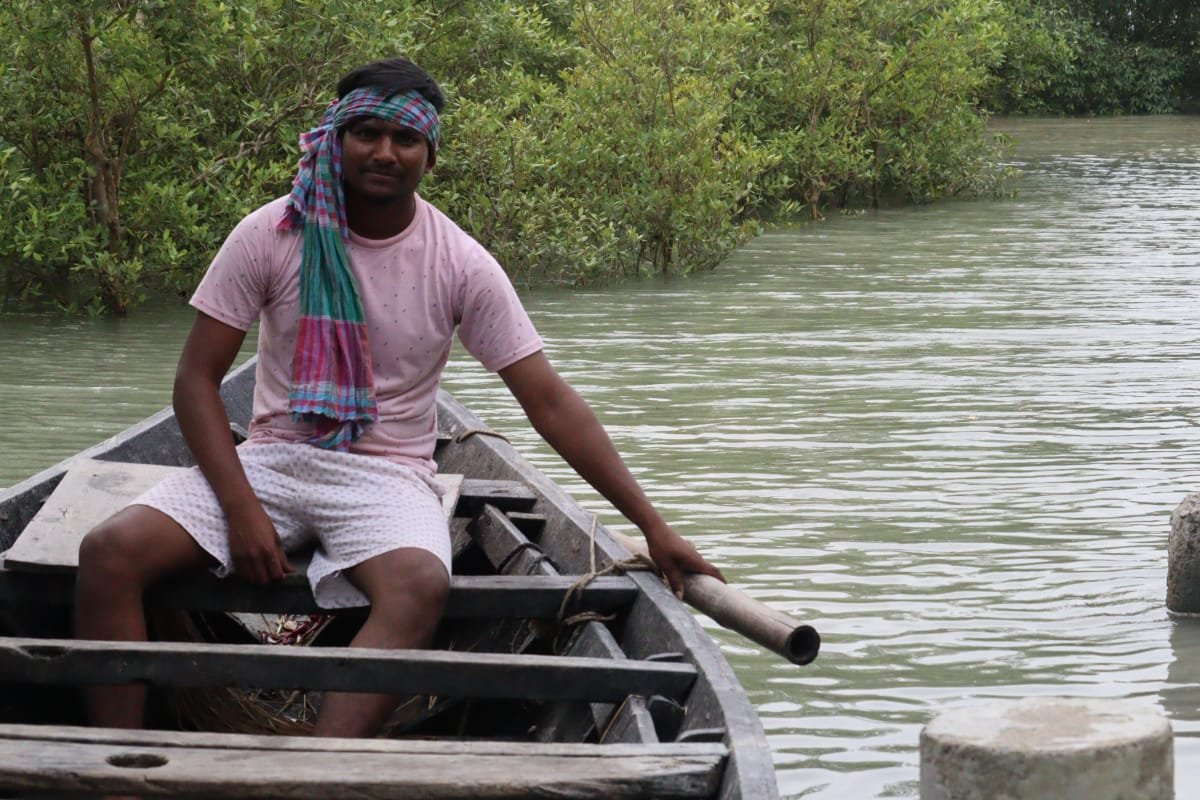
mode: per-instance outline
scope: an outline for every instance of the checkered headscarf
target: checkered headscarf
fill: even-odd
[[[294,418],[313,423],[317,429],[308,442],[324,448],[346,450],[378,416],[365,315],[344,244],[348,235],[342,183],[341,128],[357,117],[374,116],[416,131],[425,137],[432,153],[437,151],[441,126],[436,109],[417,91],[390,96],[368,87],[354,90],[328,106],[321,125],[300,135],[302,155],[280,229],[304,231],[300,277],[300,324],[292,370],[289,410]]]

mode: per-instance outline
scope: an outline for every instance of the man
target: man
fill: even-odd
[[[319,604],[332,609],[370,602],[370,613],[352,647],[425,648],[433,637],[449,587],[449,538],[434,478],[435,394],[455,331],[472,354],[502,377],[539,433],[590,483],[645,533],[651,554],[677,594],[685,572],[720,573],[669,527],[645,497],[587,404],[554,370],[509,281],[491,255],[415,192],[437,157],[443,96],[434,80],[409,60],[391,59],[357,68],[342,79],[322,125],[301,137],[303,154],[291,194],[250,213],[230,234],[190,302],[198,311],[178,366],[172,402],[198,467],[163,482],[91,532],[81,545],[76,604],[76,636],[102,640],[145,640],[144,589],[176,572],[205,568],[265,585],[291,571],[286,552],[309,543],[318,545],[307,574]],[[248,441],[235,450],[217,389],[254,321],[260,322],[253,420]],[[367,736],[376,733],[395,706],[392,696],[328,693],[314,733],[327,736]],[[88,712],[93,724],[115,727],[143,726],[145,689],[133,686],[89,689]]]

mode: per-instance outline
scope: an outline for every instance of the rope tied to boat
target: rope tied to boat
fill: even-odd
[[[498,432],[485,428],[470,428],[457,435],[455,440],[458,444],[475,435],[488,436],[497,438],[511,444],[510,440],[504,435]]]
[[[514,546],[511,551],[502,558],[496,568],[497,574],[506,574],[511,563],[523,552],[530,551],[534,552],[535,561],[529,566],[534,567],[542,563],[546,563],[557,569],[557,565],[544,552],[537,543],[530,541],[524,541]]]
[[[652,560],[640,554],[636,554],[626,559],[613,560],[604,568],[597,568],[595,535],[598,518],[592,513],[589,543],[590,571],[579,576],[564,595],[555,619],[555,631],[552,641],[552,649],[557,655],[565,652],[580,632],[582,623],[595,621],[600,622],[609,622],[616,618],[616,614],[606,614],[590,611],[584,611],[568,616],[567,610],[585,587],[598,577],[609,575],[623,575],[633,571],[652,571],[657,573],[658,569]],[[572,636],[561,642],[562,633],[569,630]]]

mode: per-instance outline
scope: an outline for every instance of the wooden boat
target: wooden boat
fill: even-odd
[[[439,398],[439,441],[436,457],[442,473],[462,476],[451,512],[456,575],[436,650],[374,651],[343,647],[336,630],[354,625],[356,611],[342,612],[307,648],[262,644],[233,622],[253,613],[305,615],[319,612],[300,574],[267,589],[201,575],[160,586],[146,598],[153,619],[188,623],[189,636],[164,623],[149,643],[95,642],[69,639],[73,552],[56,544],[63,530],[107,510],[98,497],[191,461],[170,409],[0,494],[0,645],[0,797],[88,796],[100,793],[135,793],[141,796],[384,798],[707,798],[769,800],[778,796],[769,747],[753,707],[715,643],[652,572],[620,569],[580,581],[631,556],[602,525],[445,392]],[[300,730],[277,699],[300,689],[396,692],[409,697],[394,719],[390,736],[367,740],[324,739],[274,733]],[[147,682],[160,722],[150,731],[123,731],[83,727],[77,685]],[[241,709],[256,709],[257,732],[194,715],[179,729],[164,729],[166,713],[186,696],[218,706],[236,691]],[[253,364],[233,372],[222,388],[235,430],[250,418]]]

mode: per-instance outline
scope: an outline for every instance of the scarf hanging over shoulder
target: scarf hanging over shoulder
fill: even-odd
[[[441,127],[436,109],[415,91],[388,97],[369,87],[352,91],[327,107],[321,126],[300,135],[302,157],[279,229],[303,231],[300,277],[300,318],[288,405],[292,418],[315,425],[315,434],[306,442],[320,447],[346,451],[378,417],[367,327],[361,299],[344,244],[348,236],[342,185],[341,128],[357,117],[374,116],[414,130],[423,135],[436,152]]]

